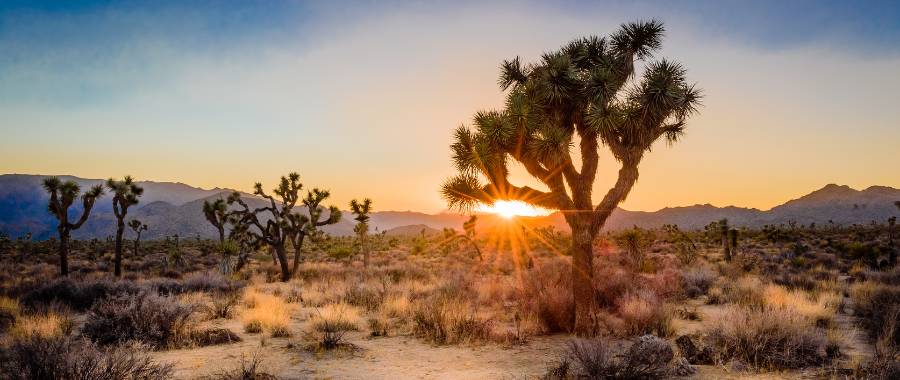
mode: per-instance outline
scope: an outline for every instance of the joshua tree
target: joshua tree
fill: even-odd
[[[294,208],[299,200],[299,193],[303,186],[299,181],[299,174],[291,173],[286,177],[282,177],[278,186],[273,193],[281,199],[277,202],[274,196],[266,194],[261,183],[256,183],[254,194],[267,200],[269,205],[252,210],[241,198],[240,193],[236,192],[230,195],[227,201],[229,205],[236,203],[242,207],[235,211],[233,221],[235,228],[239,228],[250,237],[253,245],[265,244],[271,247],[282,272],[282,281],[288,281],[293,273],[288,263],[286,252],[287,243],[294,243],[295,255],[295,266],[298,259],[303,239],[294,240],[300,234],[306,234],[315,227],[310,225],[310,220],[318,220],[318,216],[312,218],[294,213]],[[317,205],[329,195],[327,191],[315,189],[306,196],[305,202],[315,200],[320,197],[316,202],[316,207],[310,209],[310,213],[318,215],[321,211]],[[326,222],[313,223],[317,226],[336,223],[340,218],[340,213],[336,208],[331,207],[332,214]],[[265,219],[265,223],[260,219],[261,215]]]
[[[368,269],[370,258],[369,248],[367,244],[367,240],[369,227],[368,222],[370,218],[369,214],[370,214],[372,203],[371,199],[365,198],[361,203],[355,199],[350,202],[351,212],[355,215],[354,219],[357,223],[354,227],[354,231],[356,234],[362,251],[364,256],[364,266]]]
[[[453,161],[460,174],[444,182],[441,192],[451,208],[469,210],[478,203],[490,204],[501,199],[519,200],[541,207],[561,210],[572,230],[573,292],[576,306],[575,321],[576,331],[588,330],[593,302],[592,251],[593,241],[611,213],[628,194],[637,180],[639,163],[656,141],[663,140],[673,144],[683,135],[688,117],[695,112],[700,100],[700,91],[688,83],[685,70],[680,64],[665,59],[647,63],[640,78],[632,85],[627,85],[635,72],[635,61],[647,61],[660,46],[664,30],[662,23],[651,21],[625,24],[608,38],[591,37],[574,40],[557,51],[545,53],[539,62],[524,66],[518,58],[502,62],[499,86],[508,91],[504,110],[477,112],[474,117],[474,130],[463,126],[457,128],[451,149]],[[593,204],[592,192],[598,168],[600,146],[606,147],[621,166],[614,186],[606,192],[599,204]],[[549,191],[511,184],[508,178],[510,159],[520,163],[528,173],[542,182]],[[577,141],[581,160],[580,171],[575,165],[570,151]]]
[[[139,253],[139,246],[142,232],[147,230],[148,226],[136,219],[132,219],[127,225],[133,230],[136,235],[133,244],[133,256],[137,257]]]
[[[729,259],[735,255],[737,251],[739,232],[736,228],[731,228],[728,232],[728,241],[729,249],[728,247],[729,255]]]
[[[68,275],[68,247],[71,231],[76,230],[82,226],[88,218],[96,199],[103,195],[103,189],[102,185],[93,186],[90,190],[81,195],[83,208],[82,213],[77,222],[71,223],[68,217],[69,208],[80,195],[80,186],[74,181],[61,182],[56,176],[44,179],[43,186],[50,196],[48,210],[58,221],[57,230],[59,234],[60,273],[63,277]]]
[[[217,229],[219,237],[219,243],[222,244],[225,242],[225,225],[228,220],[228,206],[225,200],[221,199],[216,199],[215,201],[211,202],[204,200],[203,207],[203,212],[206,219]]]
[[[729,235],[730,227],[727,219],[723,218],[718,222],[718,226],[720,230],[721,242],[723,252],[723,256],[726,261],[731,261],[731,246],[729,243]]]
[[[127,214],[128,208],[133,205],[138,204],[139,198],[143,193],[143,188],[136,184],[131,176],[125,176],[121,182],[111,178],[107,180],[106,187],[113,193],[113,209],[117,222],[115,246],[114,273],[115,277],[121,277],[122,271],[122,262],[123,236],[125,228],[125,224],[124,220]]]
[[[288,220],[291,226],[293,232],[292,241],[294,248],[294,259],[291,271],[291,274],[296,273],[299,266],[302,246],[306,238],[310,238],[310,240],[317,241],[321,238],[322,232],[317,228],[333,224],[340,222],[341,216],[341,211],[335,206],[329,206],[329,215],[327,219],[321,220],[323,210],[325,209],[319,205],[331,195],[329,191],[315,188],[311,191],[307,192],[307,196],[302,201],[308,212],[308,216],[297,213],[289,215]]]
[[[476,231],[477,215],[472,214],[468,220],[463,224],[464,233],[465,233],[463,237],[473,246],[477,253],[480,261],[483,261],[483,256],[477,244],[476,237]]]

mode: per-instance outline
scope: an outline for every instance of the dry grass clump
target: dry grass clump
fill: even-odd
[[[200,380],[277,380],[278,378],[263,371],[262,361],[257,353],[249,359],[249,360],[242,356],[239,367],[229,370],[225,370],[210,376],[201,377]]]
[[[344,336],[347,332],[359,330],[361,314],[359,309],[351,305],[344,303],[327,304],[326,306],[316,309],[314,313],[310,315],[309,324],[309,329],[311,334],[320,336],[317,340],[320,348],[327,349],[333,349],[342,345]]]
[[[380,308],[380,312],[389,317],[403,320],[407,320],[409,318],[412,308],[412,304],[408,296],[401,294],[391,294],[386,297]]]
[[[840,305],[842,298],[839,294],[820,292],[817,297],[802,290],[789,290],[777,285],[770,284],[765,287],[763,292],[766,306],[770,308],[783,309],[787,309],[810,319],[816,326],[825,328],[832,325],[835,315]]]
[[[20,311],[19,305],[17,300],[4,296],[0,296],[0,334],[4,333],[14,325],[19,315]]]
[[[631,336],[645,334],[654,334],[665,337],[672,335],[675,329],[671,326],[672,316],[672,312],[665,307],[657,295],[647,290],[642,290],[630,293],[625,296],[618,301],[617,313],[623,322],[623,329],[612,332]]]
[[[279,297],[272,295],[258,292],[252,289],[245,292],[244,299],[244,304],[245,308],[242,312],[240,316],[245,332],[250,333],[259,333],[265,331],[269,333],[272,337],[281,337],[290,336],[289,324],[290,318],[287,304]]]
[[[724,293],[725,300],[729,303],[750,307],[763,307],[765,304],[765,296],[763,292],[765,286],[759,278],[754,276],[743,276],[736,281],[725,286]]]
[[[561,260],[550,260],[538,263],[533,269],[523,274],[522,279],[519,303],[526,313],[535,315],[540,322],[546,332],[551,333],[572,331],[574,327],[574,300],[571,288],[571,267],[569,263]]]
[[[413,332],[417,336],[435,344],[475,343],[487,340],[491,337],[491,322],[477,317],[473,305],[456,295],[449,293],[440,293],[419,302],[415,307],[413,314]]]
[[[50,311],[46,311],[35,314],[20,316],[12,327],[9,332],[11,337],[18,338],[23,338],[33,336],[44,338],[50,338],[69,334],[74,327],[74,323],[70,315],[64,312]]]
[[[738,359],[757,368],[768,369],[793,369],[825,364],[831,360],[829,354],[834,351],[829,345],[829,340],[824,329],[811,326],[807,318],[790,310],[781,308],[761,309],[742,307],[731,307],[720,315],[712,319],[704,340],[712,349],[720,362],[725,362],[731,359]]]
[[[149,356],[140,348],[132,346],[119,346],[104,348],[98,347],[91,342],[66,336],[47,337],[34,335],[15,340],[9,347],[0,348],[0,371],[4,379],[17,380],[48,379],[97,380],[119,380],[124,379],[143,380],[172,379],[172,365],[160,365],[152,362]]]

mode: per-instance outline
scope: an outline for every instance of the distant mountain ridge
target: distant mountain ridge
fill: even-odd
[[[718,207],[709,204],[679,207],[668,207],[652,212],[616,209],[604,228],[611,230],[629,228],[635,225],[649,228],[669,224],[676,224],[685,229],[698,229],[715,220],[727,217],[732,224],[739,226],[759,227],[766,224],[797,223],[826,225],[830,222],[842,225],[869,223],[874,220],[881,223],[891,216],[898,216],[900,212],[893,203],[900,200],[900,190],[884,186],[872,186],[863,190],[856,190],[846,186],[830,184],[801,197],[788,201],[767,211],[732,206]],[[216,231],[205,219],[202,213],[202,201],[226,197],[234,190],[222,189],[202,189],[180,183],[140,181],[145,190],[140,203],[129,211],[129,219],[136,218],[148,224],[149,228],[144,237],[155,239],[176,234],[183,237],[216,237]],[[0,176],[0,231],[15,238],[31,231],[36,239],[44,239],[55,236],[56,220],[46,212],[47,196],[41,186],[42,179],[48,176],[9,174]],[[426,229],[429,233],[446,228],[460,229],[467,216],[453,213],[429,214],[411,211],[381,211],[372,213],[370,224],[375,232],[387,231],[392,235],[414,234]],[[107,237],[114,234],[114,219],[108,197],[104,197],[96,206],[88,222],[72,236],[78,239]],[[567,232],[568,228],[562,215],[558,212],[547,216],[524,218],[531,226],[551,226]],[[341,223],[323,228],[327,232],[334,235],[351,235],[353,230],[353,222],[346,211]],[[64,180],[75,180],[85,188],[103,181],[98,179],[86,179],[68,176],[58,176]],[[479,225],[492,225],[504,221],[495,215],[483,215]],[[251,206],[264,204],[263,199],[244,193],[244,198]],[[80,208],[74,207],[75,215],[80,215]]]

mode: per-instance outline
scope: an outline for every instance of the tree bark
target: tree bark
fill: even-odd
[[[60,240],[59,252],[60,260],[60,276],[67,276],[69,272],[68,261],[68,252],[69,234],[67,231],[59,230]]]
[[[287,262],[286,251],[284,244],[275,247],[275,252],[277,256],[280,265],[281,273],[281,278],[282,282],[288,282],[291,277],[291,272]]]
[[[572,226],[573,236],[571,251],[572,257],[573,294],[575,310],[575,332],[579,334],[588,334],[591,327],[591,315],[594,308],[593,269],[592,263],[593,259],[592,245],[593,239],[588,225],[579,224]]]
[[[123,219],[118,219],[117,223],[117,227],[115,245],[114,272],[115,277],[121,277],[122,273],[122,244],[123,236],[125,225]]]
[[[291,279],[297,271],[299,267],[302,245],[305,238],[302,236],[295,240],[294,254],[294,258],[290,274]]]
[[[367,243],[367,239],[364,235],[361,240],[361,242],[364,258],[364,267],[367,268],[369,267],[370,259],[370,254]]]

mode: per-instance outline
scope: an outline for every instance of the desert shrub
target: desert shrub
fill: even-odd
[[[192,331],[190,335],[192,342],[202,347],[206,346],[232,343],[243,341],[240,337],[230,330],[222,328],[209,328],[207,329]]]
[[[99,301],[112,297],[139,293],[143,291],[142,287],[131,282],[125,281],[101,280],[75,281],[64,277],[31,290],[22,297],[21,303],[27,307],[33,309],[47,306],[51,304],[58,303],[78,311],[87,310]]]
[[[4,379],[15,380],[54,380],[58,379],[73,380],[145,380],[168,379],[172,377],[171,365],[161,365],[153,363],[148,355],[137,347],[121,346],[104,348],[98,347],[91,342],[66,336],[42,337],[36,335],[14,341],[9,347],[0,349],[0,370]]]
[[[548,372],[544,379],[654,379],[667,377],[670,363],[674,357],[674,352],[666,341],[651,335],[641,337],[624,350],[601,338],[589,340],[577,339],[570,342],[562,360]]]
[[[237,368],[220,372],[214,375],[199,378],[202,380],[278,380],[278,377],[267,373],[262,370],[262,362],[258,354],[248,360],[242,356],[240,364]]]
[[[415,335],[432,343],[439,344],[473,343],[487,340],[491,334],[490,321],[480,319],[471,308],[471,305],[461,298],[447,294],[436,294],[421,302],[415,307],[413,315],[413,331]]]
[[[218,272],[205,271],[190,273],[179,280],[171,279],[155,279],[147,282],[148,287],[155,290],[162,295],[169,295],[193,292],[212,292],[223,293],[236,291],[241,288],[244,284],[236,281],[230,281]]]
[[[360,311],[353,306],[343,303],[337,304],[330,304],[316,310],[310,317],[310,321],[309,328],[311,333],[319,336],[318,343],[320,348],[331,349],[341,346],[345,334],[350,331],[355,331],[359,329]]]
[[[690,298],[695,298],[704,295],[706,295],[710,288],[718,277],[714,271],[701,267],[683,271],[681,274],[681,279],[683,290],[686,296]]]
[[[210,319],[225,318],[230,318],[234,312],[240,299],[240,294],[236,292],[226,292],[213,297],[211,305],[207,308],[207,315]]]
[[[823,328],[830,326],[833,322],[835,314],[842,300],[840,294],[821,292],[817,295],[810,294],[800,290],[789,290],[777,285],[765,285],[764,292],[765,305],[769,308],[776,308],[785,309],[808,318],[815,325]]]
[[[791,369],[822,365],[829,361],[827,349],[828,341],[825,330],[810,325],[805,317],[784,309],[761,309],[732,307],[713,320],[704,338],[705,342],[712,348],[721,363],[735,358],[758,368],[771,369]]]
[[[862,378],[876,380],[892,380],[900,378],[900,350],[895,347],[891,347],[881,344],[877,344],[872,359],[859,368],[858,378]]]
[[[574,301],[571,289],[571,267],[569,263],[563,260],[554,259],[541,262],[523,275],[519,302],[529,312],[535,315],[540,322],[544,330],[549,333],[573,331],[574,323]]]
[[[401,320],[405,320],[409,318],[411,307],[411,303],[408,297],[402,294],[393,294],[386,297],[380,307],[381,313],[389,317],[397,318]]]
[[[102,345],[123,343],[133,341],[144,343],[156,349],[178,347],[189,343],[189,335],[193,326],[190,317],[194,308],[178,303],[174,298],[144,292],[133,295],[115,297],[101,302],[92,307],[81,332],[93,341]]]
[[[872,339],[879,340],[885,340],[895,347],[900,347],[900,323],[898,319],[900,315],[900,286],[883,284],[870,281],[852,285],[850,293],[853,303],[854,314],[859,317],[859,322],[867,331]]]
[[[764,286],[762,282],[759,278],[752,276],[743,276],[733,283],[729,283],[724,290],[725,298],[728,302],[744,306],[753,307],[762,307],[765,303],[765,298],[763,292]]]

